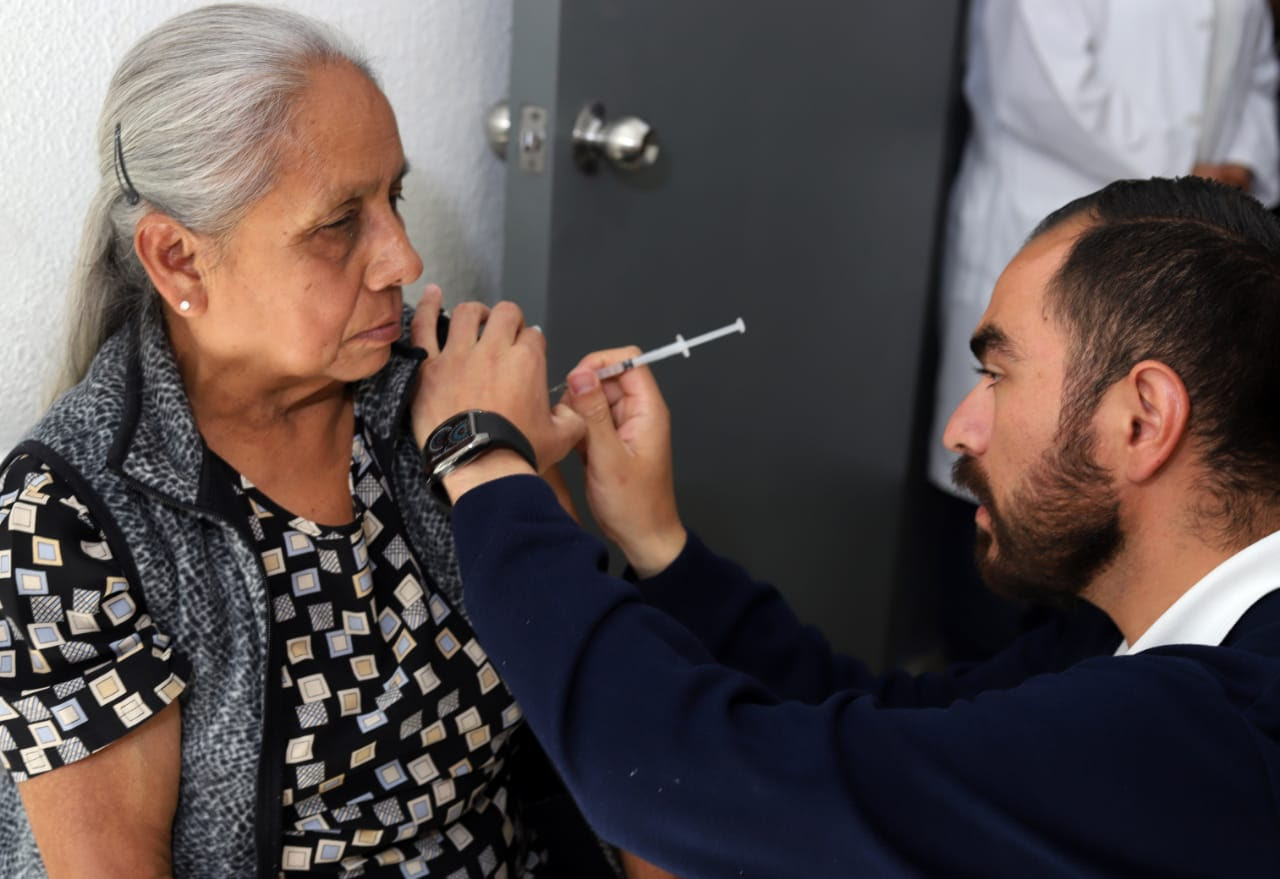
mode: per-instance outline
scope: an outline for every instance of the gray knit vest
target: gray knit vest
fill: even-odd
[[[196,427],[161,320],[151,313],[117,333],[102,347],[85,379],[61,397],[9,456],[25,452],[42,460],[73,487],[107,535],[114,553],[142,594],[149,614],[192,663],[191,681],[182,697],[182,772],[173,842],[174,871],[179,879],[253,877],[258,870],[261,826],[278,827],[280,804],[259,790],[260,771],[268,688],[279,677],[268,668],[269,594],[264,572],[244,533],[243,515],[233,507]],[[401,513],[412,550],[456,610],[465,614],[450,527],[427,495],[420,454],[405,419],[410,387],[422,354],[405,345],[411,313],[405,309],[402,341],[393,346],[391,361],[378,374],[355,385],[356,400]],[[45,876],[14,782],[5,775],[0,781],[0,878]],[[127,821],[129,816],[103,816],[104,821]]]

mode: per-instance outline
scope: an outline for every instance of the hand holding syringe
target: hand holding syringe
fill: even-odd
[[[674,342],[645,352],[641,354],[598,369],[595,374],[602,380],[619,375],[635,367],[659,361],[680,354],[686,357],[690,357],[690,349],[733,333],[745,333],[745,324],[742,318],[738,318],[735,322],[715,330],[710,331],[687,341],[678,333]],[[562,382],[549,390],[552,396],[562,392],[568,385]]]

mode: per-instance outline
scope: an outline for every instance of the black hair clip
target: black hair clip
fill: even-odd
[[[127,203],[132,206],[137,205],[140,200],[140,196],[129,177],[125,166],[121,136],[121,125],[117,121],[114,131],[114,164],[117,181],[124,193]]]

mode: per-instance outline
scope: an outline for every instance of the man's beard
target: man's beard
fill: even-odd
[[[990,589],[1001,595],[1061,606],[1070,604],[1116,556],[1124,540],[1119,520],[1119,502],[1106,471],[1098,466],[1092,457],[1092,432],[1086,428],[1057,439],[1014,491],[1005,509],[997,509],[988,481],[977,460],[966,456],[956,462],[952,472],[955,483],[971,492],[985,506],[990,518],[990,530],[977,529],[976,556],[977,569]]]

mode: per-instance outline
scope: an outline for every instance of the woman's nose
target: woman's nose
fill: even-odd
[[[368,270],[368,286],[375,290],[406,286],[421,277],[423,269],[422,259],[409,241],[402,219],[395,213],[389,212],[387,216],[380,218],[380,227],[376,245],[377,250]]]

